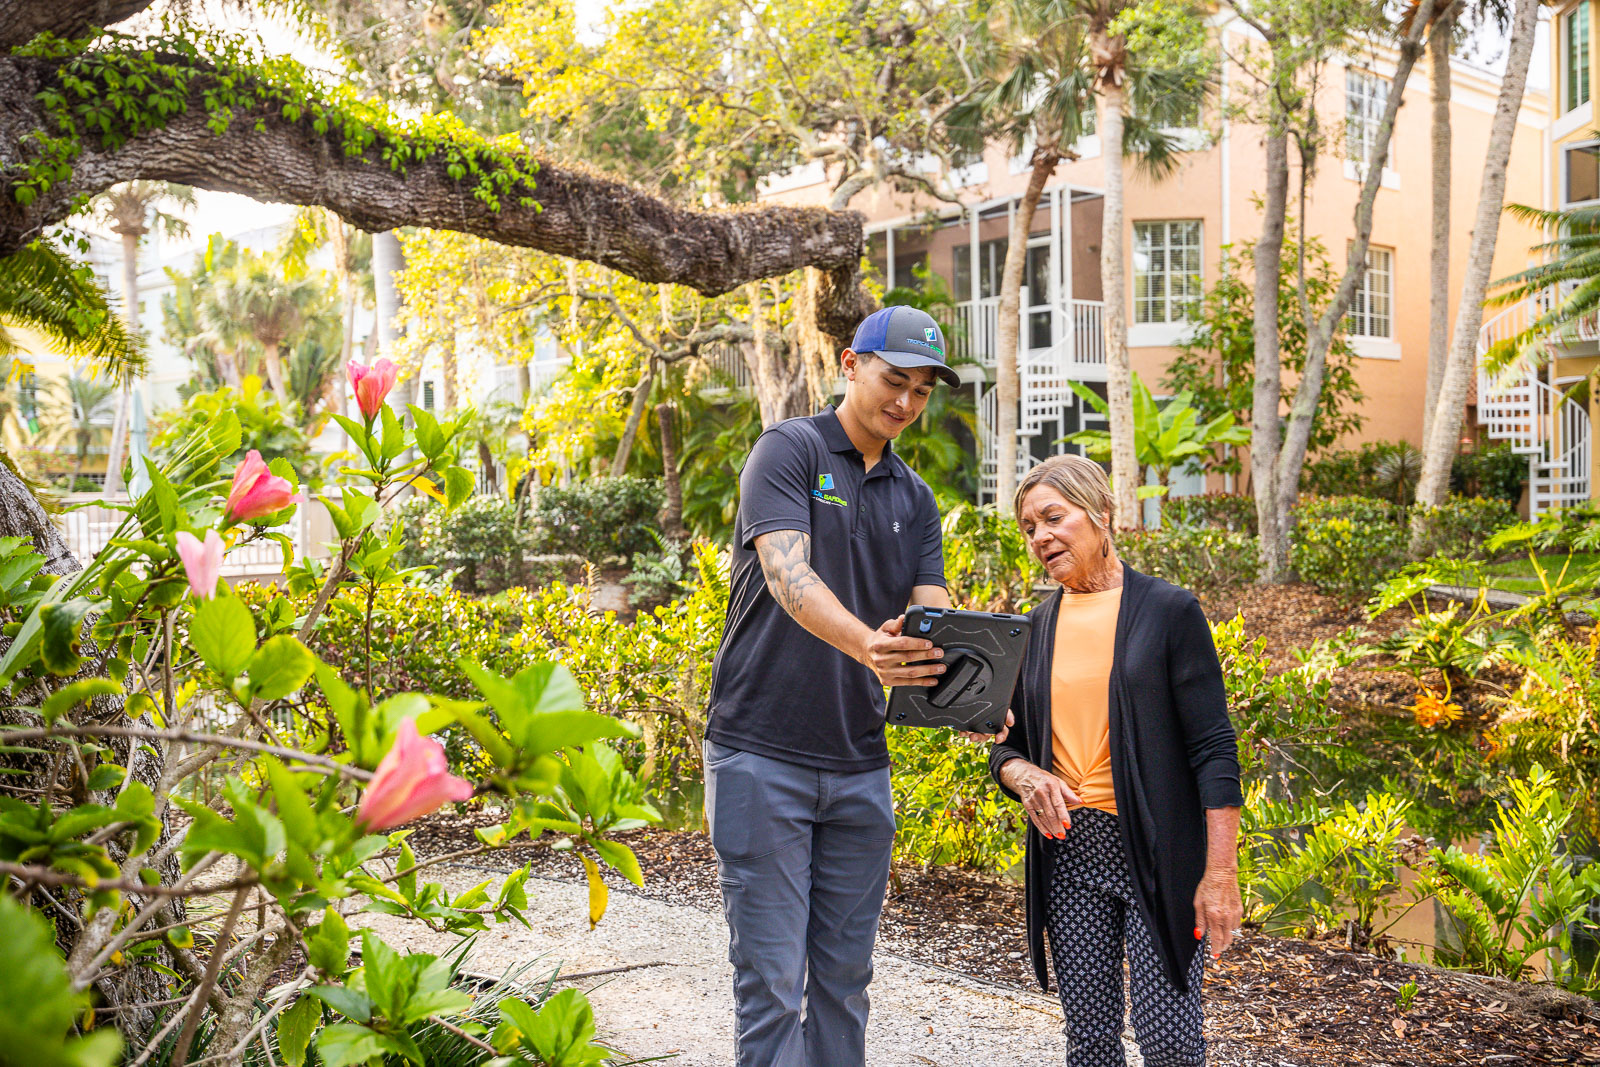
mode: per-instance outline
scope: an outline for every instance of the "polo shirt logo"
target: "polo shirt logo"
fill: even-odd
[[[834,487],[833,476],[829,473],[819,474],[818,483],[818,488],[823,491],[831,491]]]

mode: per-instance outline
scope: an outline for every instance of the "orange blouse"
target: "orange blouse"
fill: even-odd
[[[1109,724],[1109,687],[1122,587],[1090,593],[1062,593],[1057,617],[1052,666],[1051,711],[1053,772],[1081,797],[1085,806],[1116,814],[1110,755]]]

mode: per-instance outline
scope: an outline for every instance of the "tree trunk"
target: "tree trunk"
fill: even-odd
[[[269,386],[282,404],[287,405],[292,398],[288,386],[284,368],[283,353],[283,345],[274,339],[268,338],[263,343],[263,358]]]
[[[343,416],[348,414],[347,368],[354,354],[354,333],[357,304],[356,282],[351,261],[350,242],[351,234],[341,219],[330,219],[335,258],[339,266],[339,280],[342,304],[341,320],[343,324],[338,372],[330,389],[330,407],[336,413]]]
[[[1376,135],[1376,147],[1368,163],[1355,210],[1353,239],[1344,273],[1328,307],[1316,321],[1307,321],[1305,363],[1293,396],[1276,474],[1280,523],[1286,527],[1290,510],[1298,498],[1299,482],[1321,398],[1328,355],[1334,335],[1353,302],[1355,290],[1364,273],[1373,222],[1373,210],[1387,159],[1395,120],[1412,69],[1423,48],[1422,35],[1435,7],[1433,0],[1422,0],[1415,12],[1412,28],[1403,40],[1389,92],[1387,105]],[[1307,307],[1302,290],[1302,308]]]
[[[1449,477],[1467,394],[1475,368],[1476,348],[1503,203],[1508,161],[1527,78],[1537,18],[1537,0],[1515,0],[1508,59],[1491,128],[1466,269],[1458,302],[1451,350],[1424,452],[1423,466],[1416,493],[1417,503],[1435,507],[1443,504],[1449,485]],[[1423,533],[1420,508],[1413,519],[1412,544],[1415,549]]]
[[[393,275],[405,269],[404,255],[396,231],[390,230],[373,235],[372,263],[374,276],[378,357],[397,362],[397,345],[402,334],[400,321],[401,297]],[[403,404],[408,394],[405,381],[390,394],[390,403],[400,414],[405,412]],[[414,392],[414,374],[411,383]]]
[[[443,411],[452,413],[456,411],[458,403],[458,374],[456,337],[452,329],[446,337],[441,348],[441,374]]]
[[[655,409],[659,431],[663,469],[664,504],[660,517],[660,523],[664,533],[669,539],[684,540],[688,534],[683,522],[683,499],[679,465],[678,434],[676,424],[676,406],[670,402],[662,402]]]
[[[747,288],[750,295],[750,320],[752,339],[748,346],[743,347],[743,353],[750,372],[763,428],[792,417],[805,414],[808,403],[803,367],[788,366],[783,347],[775,347],[768,333],[760,283],[751,283]]]
[[[1254,249],[1253,264],[1255,270],[1253,316],[1254,376],[1250,475],[1257,511],[1262,583],[1284,582],[1288,572],[1287,533],[1279,516],[1276,471],[1280,437],[1281,357],[1279,334],[1279,292],[1282,276],[1282,253],[1288,192],[1288,119],[1274,93],[1264,142],[1266,167],[1261,232]]]
[[[131,381],[120,384],[115,408],[103,487],[104,493],[109,496],[120,495],[126,490],[122,477],[122,454],[125,449],[131,412]],[[141,229],[120,229],[122,249],[124,316],[129,333],[136,338],[141,334],[138,307],[138,252]]]
[[[633,445],[645,412],[654,377],[655,362],[653,357],[647,356],[645,369],[634,391],[628,417],[611,466],[611,477],[620,477],[625,473]]]
[[[1013,214],[1006,257],[1003,268],[998,309],[996,367],[997,505],[1003,513],[1011,513],[1017,481],[1018,430],[1023,342],[1021,323],[1020,294],[1026,264],[1028,240],[1037,206],[1045,184],[1054,172],[1059,158],[1055,154],[1035,149],[1029,182]]]
[[[498,491],[496,465],[492,450],[488,442],[480,440],[477,445],[477,449],[480,468],[483,473],[482,477],[490,495],[496,495]]]
[[[1120,529],[1136,529],[1142,524],[1137,492],[1142,480],[1135,449],[1130,360],[1127,341],[1126,294],[1123,231],[1124,225],[1123,140],[1124,118],[1124,90],[1110,77],[1103,82],[1101,91],[1103,118],[1101,125],[1102,156],[1105,162],[1105,185],[1101,250],[1103,313],[1112,467],[1112,479],[1116,510],[1114,525]]]
[[[1432,117],[1431,133],[1432,221],[1430,264],[1429,342],[1423,429],[1423,442],[1427,441],[1448,356],[1449,340],[1449,261],[1451,170],[1451,82],[1450,55],[1456,10],[1453,6],[1436,21],[1429,40]]]

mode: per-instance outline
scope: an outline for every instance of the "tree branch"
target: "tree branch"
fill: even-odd
[[[529,153],[510,153],[523,167],[536,170],[533,208],[517,205],[517,195],[503,197],[498,212],[473,194],[472,182],[451,177],[442,152],[425,156],[399,172],[386,162],[385,153],[431,145],[408,135],[383,130],[365,152],[348,156],[336,131],[316,133],[309,108],[293,122],[276,103],[235,114],[221,134],[213,131],[203,96],[219,79],[204,66],[190,85],[186,109],[162,125],[111,148],[88,135],[69,177],[24,208],[0,193],[0,256],[12,252],[73,211],[85,196],[130,179],[167,180],[261,199],[322,206],[369,232],[416,225],[453,230],[605,265],[644,281],[681,283],[711,296],[808,266],[835,269],[856,263],[863,243],[860,214],[780,205],[722,212],[690,209],[615,180]],[[35,154],[31,133],[54,125],[38,93],[54,87],[61,61],[9,56],[0,63],[0,177],[14,178]]]
[[[0,0],[0,52],[9,52],[11,48],[25,43],[41,33],[50,32],[65,38],[80,37],[92,27],[105,27],[121,21],[151,6],[151,0],[91,0],[87,2],[41,2],[37,0]]]

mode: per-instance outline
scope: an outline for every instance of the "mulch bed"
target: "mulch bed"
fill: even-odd
[[[1216,1063],[1305,1067],[1429,1067],[1448,1064],[1600,1064],[1600,1007],[1553,995],[1538,1001],[1539,987],[1480,979],[1349,951],[1338,944],[1292,940],[1247,931],[1224,959],[1211,966],[1206,985],[1208,1037]],[[901,956],[952,969],[999,986],[1038,992],[1026,954],[1022,887],[1014,882],[947,867],[902,866],[895,868],[880,935],[880,948]],[[638,856],[645,875],[644,889],[635,888],[607,869],[605,877],[612,889],[666,902],[720,911],[714,854],[703,832],[645,829],[618,835]],[[584,877],[578,858],[539,841],[494,854],[496,867],[530,864],[535,875],[570,881]],[[435,817],[423,823],[411,840],[425,855],[470,845],[472,827],[493,821],[485,814]],[[1408,1012],[1398,1010],[1401,986],[1412,981],[1419,987]]]

